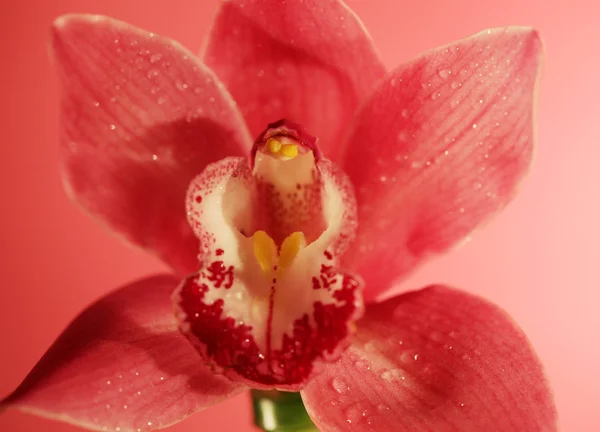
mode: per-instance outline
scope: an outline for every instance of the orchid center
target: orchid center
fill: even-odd
[[[352,187],[344,174],[321,155],[315,138],[307,134],[300,125],[283,120],[272,124],[256,139],[249,158],[228,158],[207,167],[190,185],[187,201],[188,219],[200,241],[199,270],[188,277],[175,293],[174,298],[181,330],[194,343],[201,355],[223,373],[247,381],[255,387],[295,390],[302,387],[319,363],[332,360],[344,347],[354,327],[353,322],[363,313],[359,281],[340,267],[340,259],[352,240],[356,225],[356,211]]]

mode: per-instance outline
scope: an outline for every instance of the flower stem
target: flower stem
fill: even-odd
[[[251,390],[254,415],[254,424],[264,431],[275,432],[319,432],[313,423],[307,413],[299,393],[275,391],[269,391]]]

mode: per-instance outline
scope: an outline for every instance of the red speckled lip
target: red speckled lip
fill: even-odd
[[[178,303],[181,311],[185,314],[185,334],[199,348],[201,353],[213,361],[219,369],[229,376],[241,376],[262,386],[291,389],[305,382],[313,371],[313,365],[318,359],[333,355],[336,351],[340,342],[346,339],[349,333],[347,324],[357,312],[356,299],[359,283],[350,275],[328,271],[320,274],[331,283],[341,282],[341,288],[334,291],[331,284],[321,286],[317,288],[330,291],[336,300],[335,304],[315,301],[311,313],[304,313],[293,321],[292,330],[289,334],[284,334],[280,348],[262,350],[257,343],[253,331],[253,327],[237,321],[223,312],[224,301],[220,299],[210,303],[205,300],[206,293],[211,289],[228,289],[228,285],[205,284],[206,275],[202,273],[188,277],[180,287]],[[275,307],[273,286],[273,295],[270,299],[269,312]],[[271,333],[272,325],[267,325],[267,332]],[[218,263],[212,263],[210,267],[223,265]],[[269,321],[270,312],[265,318]],[[310,285],[306,289],[314,289]]]
[[[215,369],[231,378],[257,388],[300,389],[313,373],[317,364],[334,359],[346,345],[353,328],[352,322],[361,316],[363,309],[360,280],[339,267],[339,258],[352,240],[356,226],[356,208],[352,187],[345,175],[320,155],[314,138],[293,122],[281,120],[271,124],[256,141],[252,151],[255,163],[251,166],[245,158],[229,158],[208,166],[192,183],[188,191],[187,208],[190,223],[201,244],[199,256],[201,267],[181,284],[173,297],[181,330]],[[291,137],[307,150],[292,158],[283,160],[258,151],[270,137]],[[255,254],[253,234],[262,230],[275,244],[273,267],[260,266]],[[295,232],[303,232],[305,241],[289,265],[277,266],[279,249],[284,239]]]

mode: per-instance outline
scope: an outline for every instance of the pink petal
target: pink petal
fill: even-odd
[[[312,418],[323,432],[347,430],[368,431],[429,431],[444,432],[449,431],[476,432],[557,431],[556,412],[551,393],[540,363],[524,334],[501,309],[479,298],[441,286],[437,286],[395,297],[382,303],[368,305],[364,319],[358,322],[358,332],[351,347],[337,363],[331,365],[303,391],[303,399]]]
[[[61,143],[64,173],[68,191],[81,206],[132,242],[155,253],[177,270],[186,273],[195,270],[198,242],[185,220],[185,192],[191,179],[209,163],[233,154],[241,155],[250,150],[250,139],[233,101],[211,71],[189,52],[175,42],[111,19],[97,16],[71,15],[57,19],[53,31],[53,48],[62,89],[61,114]]]
[[[178,329],[171,307],[170,296],[179,281],[171,276],[155,276],[127,285],[96,302],[74,320],[39,362],[17,390],[1,403],[2,407],[12,407],[39,415],[65,421],[96,430],[146,431],[158,429],[179,421],[190,414],[217,403],[244,389],[223,377],[212,373]]]
[[[536,32],[528,29],[511,28],[490,30],[430,52],[394,71],[378,88],[363,108],[347,145],[342,166],[355,184],[359,211],[359,231],[356,246],[346,260],[348,267],[357,269],[366,281],[368,299],[389,287],[392,280],[404,275],[428,255],[445,251],[462,239],[486,218],[505,206],[515,194],[517,185],[530,164],[533,141],[534,98],[542,47]]]
[[[215,22],[211,39],[205,51],[205,62],[213,68],[237,101],[253,136],[257,136],[270,123],[284,117],[304,125],[310,133],[319,137],[321,147],[329,158],[344,133],[359,102],[365,98],[385,71],[361,22],[340,0],[307,0],[303,1],[267,0],[235,0],[223,3]]]

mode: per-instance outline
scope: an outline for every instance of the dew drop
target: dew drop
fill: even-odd
[[[404,363],[409,363],[412,357],[410,353],[408,352],[403,352],[400,356],[400,361],[402,361]]]
[[[365,360],[359,360],[355,362],[355,367],[358,369],[370,371],[371,370],[371,366],[369,361]]]
[[[406,142],[408,139],[408,133],[405,131],[400,131],[397,135],[397,140],[400,142]]]
[[[437,342],[441,341],[443,337],[442,333],[438,332],[439,331],[435,331],[430,334],[430,339]]]
[[[404,118],[408,118],[410,113],[411,112],[407,109],[403,109],[401,112],[401,116]]]
[[[378,351],[376,346],[375,343],[376,342],[370,341],[366,343],[364,347],[366,352],[369,353],[374,353]]]
[[[338,394],[343,394],[349,391],[350,389],[349,385],[342,379],[337,377],[332,380],[332,386],[336,392],[340,393]]]
[[[402,371],[399,369],[390,369],[392,370],[388,370],[381,373],[380,378],[388,382],[396,380],[403,380],[406,378],[402,375]]]
[[[448,77],[451,73],[451,71],[446,69],[443,69],[438,72],[438,74],[439,76],[444,79]]]
[[[181,81],[176,81],[175,85],[178,90],[183,91],[187,89],[188,88],[188,84]]]
[[[386,405],[382,403],[381,403],[377,405],[377,407],[378,411],[383,412],[388,411],[390,410],[389,406]]]
[[[401,78],[396,78],[396,77],[391,80],[392,87],[393,86],[395,86],[403,82],[403,79]]]

